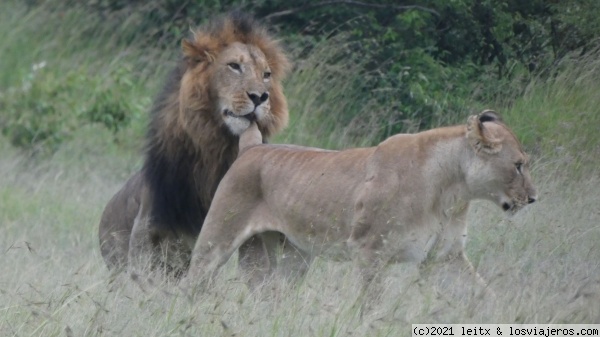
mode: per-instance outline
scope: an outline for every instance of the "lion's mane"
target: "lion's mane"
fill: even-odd
[[[194,72],[186,71],[189,66],[200,59],[213,57],[228,45],[235,42],[255,45],[264,53],[272,73],[272,88],[270,94],[272,117],[266,122],[258,125],[265,138],[285,128],[288,120],[287,105],[280,82],[289,68],[289,62],[279,43],[270,36],[265,28],[248,16],[238,13],[232,13],[195,30],[191,39],[196,47],[194,51],[184,51],[185,57],[171,74],[168,82],[156,101],[152,110],[149,130],[147,136],[146,156],[141,173],[151,196],[153,222],[167,230],[183,231],[193,235],[198,234],[219,182],[238,154],[238,137],[231,134],[214,113],[214,103],[208,85],[211,74],[211,62],[202,62]]]

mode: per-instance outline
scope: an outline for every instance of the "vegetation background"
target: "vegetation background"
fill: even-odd
[[[87,0],[2,0],[0,6],[0,336],[194,336],[198,335],[279,336],[408,336],[410,323],[429,322],[482,323],[600,323],[600,198],[599,194],[600,120],[600,2],[593,0],[508,0],[334,1],[234,0]],[[290,127],[273,141],[331,148],[372,145],[397,132],[408,132],[465,121],[467,115],[490,107],[500,112],[522,141],[534,160],[533,175],[540,192],[540,201],[511,219],[491,205],[478,202],[471,212],[467,254],[497,294],[496,302],[485,305],[472,300],[458,301],[419,281],[415,266],[391,267],[385,291],[368,317],[360,317],[356,305],[358,283],[350,265],[317,261],[299,287],[278,281],[253,294],[236,280],[233,262],[213,290],[193,300],[179,293],[171,283],[150,290],[122,276],[109,275],[98,252],[97,225],[104,205],[133,171],[140,167],[148,109],[167,72],[179,57],[179,43],[192,27],[234,7],[251,12],[271,26],[288,48],[295,70],[285,84],[291,114]]]

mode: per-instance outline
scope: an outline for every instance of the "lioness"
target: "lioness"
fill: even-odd
[[[375,147],[331,151],[283,145],[241,145],[244,151],[226,174],[218,188],[193,252],[187,283],[191,283],[225,263],[237,248],[252,236],[270,232],[280,232],[301,251],[308,261],[317,254],[339,259],[350,258],[356,260],[367,285],[379,269],[389,263],[411,261],[420,263],[428,259],[453,264],[479,279],[464,252],[467,233],[466,218],[470,202],[475,199],[485,199],[495,203],[507,212],[513,213],[536,200],[536,192],[529,173],[528,158],[516,137],[493,111],[488,110],[468,118],[466,125],[439,128],[415,134],[400,134],[391,137]],[[265,244],[265,254],[273,255],[272,246]]]

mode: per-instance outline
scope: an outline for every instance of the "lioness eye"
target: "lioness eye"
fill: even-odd
[[[232,62],[227,64],[230,68],[236,71],[241,71],[241,68],[239,64],[234,62]]]
[[[271,72],[265,72],[263,76],[264,79],[270,79],[271,75]]]
[[[518,173],[522,173],[522,171],[523,163],[519,162],[518,162],[514,164],[516,165],[515,166],[518,172]]]

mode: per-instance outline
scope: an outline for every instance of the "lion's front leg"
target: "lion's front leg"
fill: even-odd
[[[109,269],[115,271],[120,271],[127,268],[128,253],[131,234],[135,219],[139,212],[142,187],[143,183],[141,172],[136,172],[126,183],[110,200],[106,206],[102,214],[99,226],[99,241],[101,253]]]
[[[140,275],[147,274],[159,265],[160,248],[159,244],[159,233],[153,228],[149,217],[143,215],[140,209],[140,215],[139,213],[135,220],[130,239],[128,257],[128,267],[131,275]]]
[[[144,189],[142,193],[139,211],[134,221],[129,243],[128,262],[128,268],[132,277],[139,275],[147,275],[154,270],[160,265],[161,247],[161,233],[152,221],[150,207],[150,197],[148,191]]]

